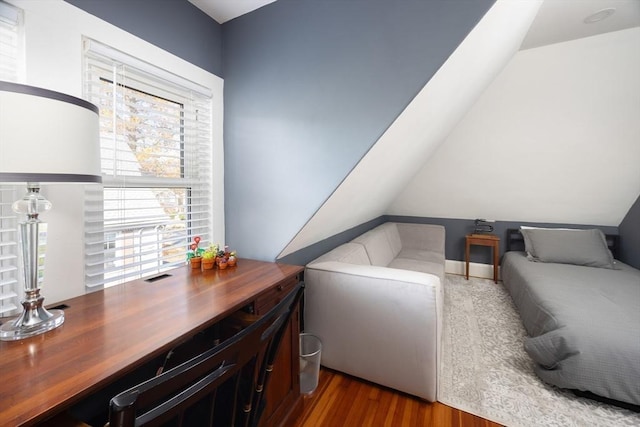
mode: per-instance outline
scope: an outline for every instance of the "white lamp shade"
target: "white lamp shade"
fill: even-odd
[[[57,92],[35,87],[0,81],[0,182],[101,182],[99,127],[98,107],[84,100]]]

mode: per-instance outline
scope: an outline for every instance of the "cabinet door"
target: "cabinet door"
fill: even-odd
[[[260,424],[264,426],[274,426],[279,425],[285,420],[289,422],[294,421],[298,407],[301,402],[299,388],[299,308],[296,308],[283,337],[265,393],[266,406]],[[298,278],[296,277],[279,284],[265,293],[256,300],[256,314],[261,315],[277,304],[280,300],[288,294],[298,282]]]

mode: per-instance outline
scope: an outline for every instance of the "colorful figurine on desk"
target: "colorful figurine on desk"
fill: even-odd
[[[211,245],[203,252],[202,269],[205,270],[209,270],[214,268],[216,262],[216,258],[218,250],[217,245]]]
[[[190,249],[187,253],[187,258],[191,265],[193,269],[199,269],[201,266],[201,264],[205,250],[201,248],[199,248],[199,244],[201,240],[199,236],[195,236],[193,242],[190,246]]]
[[[237,252],[233,251],[229,253],[228,262],[229,267],[234,267],[237,263],[237,258],[236,253]]]
[[[228,267],[233,267],[237,265],[237,257],[235,251],[229,251],[228,246],[224,246],[222,250],[219,244],[210,244],[206,250],[202,250],[201,255],[201,265],[203,270],[209,270],[215,267],[222,270]],[[192,260],[195,258],[189,258]]]
[[[219,250],[217,260],[217,264],[219,269],[225,269],[228,267],[234,267],[237,263],[236,251],[229,251],[228,245],[227,247],[225,244],[224,249]]]

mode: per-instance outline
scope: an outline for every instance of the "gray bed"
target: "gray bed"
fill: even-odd
[[[537,235],[533,243],[539,242],[537,258],[530,241],[526,251],[512,251],[505,254],[502,264],[502,279],[514,302],[529,336],[524,348],[536,363],[536,373],[545,382],[559,387],[586,392],[632,405],[640,405],[640,271],[611,258],[611,264],[604,260],[604,265],[594,266],[594,258],[605,259],[591,252],[585,257],[585,241],[576,240],[566,231],[563,236]],[[580,255],[567,255],[571,246],[579,245]]]

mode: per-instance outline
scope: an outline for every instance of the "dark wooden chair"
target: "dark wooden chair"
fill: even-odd
[[[155,426],[159,425],[192,426],[235,426],[250,427],[257,426],[265,403],[262,391],[266,388],[275,357],[287,325],[300,300],[304,288],[300,282],[290,294],[272,309],[245,328],[220,344],[161,374],[121,393],[110,400],[109,427]]]

